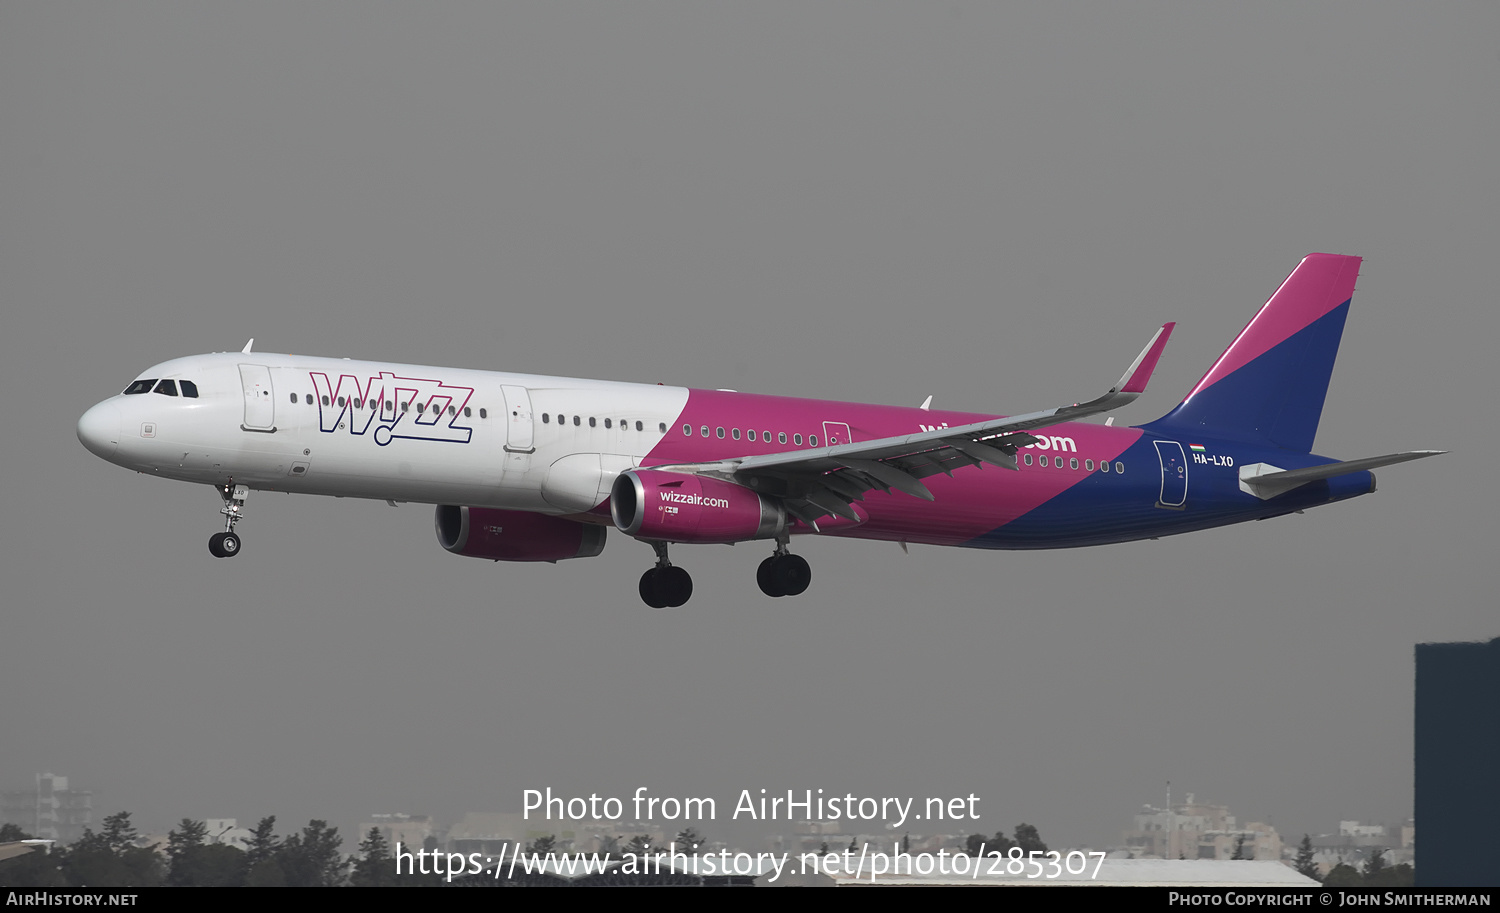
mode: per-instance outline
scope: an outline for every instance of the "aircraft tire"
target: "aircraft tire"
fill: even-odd
[[[772,569],[777,561],[777,557],[773,555],[763,560],[758,567],[756,577],[759,587],[765,595],[772,597],[780,597],[785,594],[777,586]]]
[[[227,532],[222,532],[211,536],[209,543],[209,550],[213,556],[222,558],[227,557],[232,557],[238,554],[241,548],[241,541],[237,535]]]
[[[667,602],[660,598],[657,583],[660,570],[654,567],[649,569],[642,575],[639,585],[639,593],[643,601],[650,607],[659,609],[667,607]]]
[[[777,589],[786,596],[796,596],[802,594],[810,586],[811,574],[810,567],[807,561],[799,555],[787,554],[775,559],[771,569],[771,576]]]
[[[658,597],[664,602],[666,607],[680,607],[690,600],[693,590],[693,582],[688,572],[676,566],[659,569],[655,582]]]

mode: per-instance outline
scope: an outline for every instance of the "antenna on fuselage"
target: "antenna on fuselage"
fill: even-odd
[[[242,350],[242,353],[251,353],[254,341],[254,337],[251,337]]]

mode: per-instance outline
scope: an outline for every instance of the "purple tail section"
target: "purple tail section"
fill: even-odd
[[[1298,266],[1175,410],[1144,428],[1155,434],[1174,437],[1211,436],[1263,443],[1298,452],[1311,451],[1358,272],[1361,257],[1311,253]]]

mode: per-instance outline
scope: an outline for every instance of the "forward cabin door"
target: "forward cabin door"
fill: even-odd
[[[270,372],[268,366],[240,364],[239,368],[245,401],[244,421],[241,430],[275,433],[275,403]]]

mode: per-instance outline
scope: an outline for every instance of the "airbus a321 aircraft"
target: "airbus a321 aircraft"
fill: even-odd
[[[1136,428],[1078,421],[1132,402],[1142,393],[1175,324],[1163,325],[1113,388],[1089,402],[1007,417],[615,382],[252,352],[197,355],[157,364],[78,420],[79,440],[100,458],[144,473],[215,486],[224,502],[225,529],[210,538],[210,553],[229,558],[242,550],[237,528],[250,490],[267,490],[435,504],[437,541],[451,553],[500,561],[550,561],[599,555],[610,527],[653,546],[657,561],[640,579],[639,594],[652,607],[682,606],[692,594],[692,577],[668,559],[668,545],[768,540],[775,548],[757,567],[757,583],[768,597],[801,595],[812,577],[806,560],[788,551],[791,536],[809,534],[996,549],[1065,548],[1153,538],[1281,515],[1375,491],[1374,468],[1443,452],[1415,451],[1341,462],[1310,453],[1359,267],[1358,257],[1313,254],[1305,258],[1178,406],[1164,417]]]

